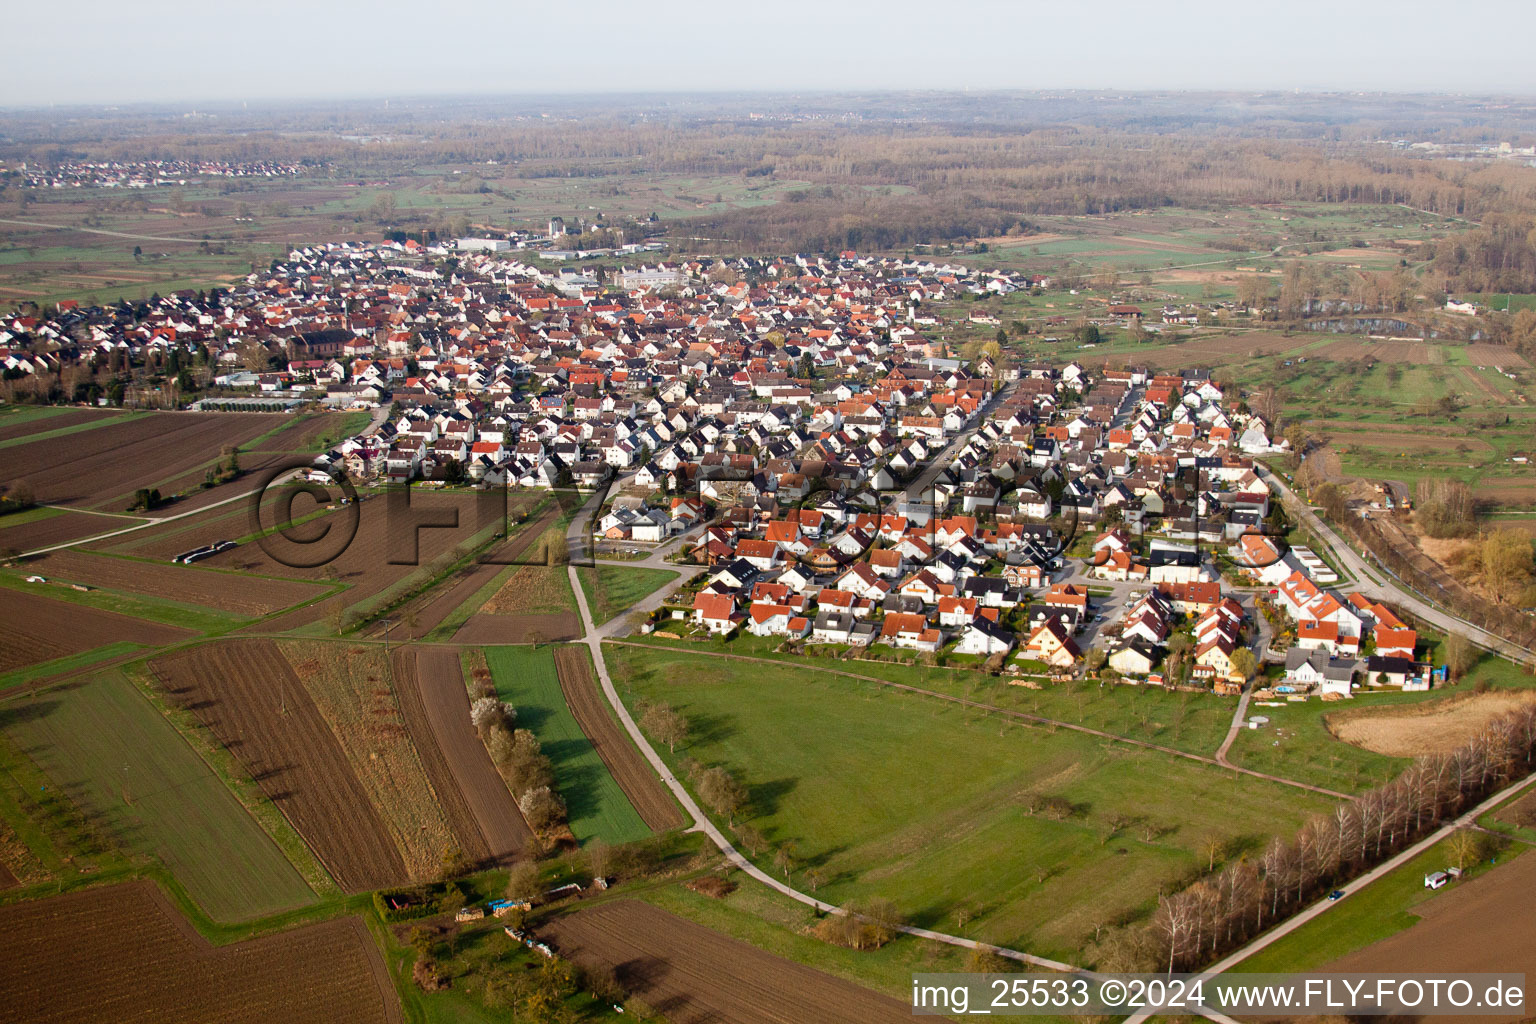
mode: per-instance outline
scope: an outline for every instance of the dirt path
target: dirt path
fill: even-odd
[[[591,673],[585,653],[579,647],[565,646],[555,649],[555,663],[563,695],[581,729],[647,826],[657,832],[685,824],[680,810],[611,717]]]
[[[415,658],[413,677],[431,730],[446,767],[451,774],[485,844],[488,859],[497,863],[510,863],[531,843],[533,836],[471,723],[469,694],[465,686],[457,648],[418,647],[402,652]]]

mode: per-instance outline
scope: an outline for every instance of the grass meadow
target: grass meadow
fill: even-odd
[[[500,698],[517,707],[517,727],[531,729],[553,764],[558,790],[566,802],[570,827],[579,843],[598,838],[611,845],[642,839],[651,834],[581,729],[564,700],[555,667],[553,647],[488,647],[483,650]]]
[[[0,705],[0,731],[121,848],[162,861],[195,902],[214,920],[232,922],[272,915],[314,902],[316,897],[280,849],[172,725],[118,672],[106,672]]]
[[[751,795],[745,818],[775,848],[792,849],[791,877],[808,886],[807,870],[817,872],[820,893],[834,903],[872,894],[892,898],[913,923],[1064,958],[1077,958],[1098,927],[1135,919],[1152,908],[1158,892],[1207,869],[1210,842],[1235,855],[1331,806],[1327,798],[1068,731],[1011,725],[982,713],[801,668],[726,661],[659,649],[609,645],[604,653],[627,702],[666,701],[689,718],[689,740],[668,756],[680,772],[683,758],[726,766],[741,778]]]

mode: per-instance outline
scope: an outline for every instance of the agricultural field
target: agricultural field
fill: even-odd
[[[432,787],[397,697],[388,660],[381,647],[340,642],[282,640],[276,646],[345,753],[350,768],[383,821],[412,881],[432,880],[441,872],[444,856],[463,841],[452,830],[441,806],[443,798]]]
[[[553,765],[558,790],[566,802],[570,827],[578,842],[586,843],[597,837],[612,845],[649,836],[649,829],[567,705],[556,666],[556,652],[554,648],[486,647],[485,655],[499,698],[514,705],[518,713],[517,726],[533,731]]]
[[[340,583],[345,589],[338,597],[289,612],[262,623],[262,632],[280,632],[308,626],[335,635],[338,615],[346,628],[355,625],[364,617],[384,610],[450,575],[464,560],[460,550],[490,538],[490,531],[476,523],[476,496],[466,492],[412,490],[411,509],[459,516],[457,529],[420,529],[413,546],[411,527],[391,523],[384,496],[367,493],[355,507],[359,523],[355,536],[340,554],[324,566],[294,568],[277,562],[257,543],[245,542],[200,562],[199,566],[281,578]],[[296,535],[317,537],[322,530],[335,529],[337,537],[344,537],[350,511],[338,508],[294,527]],[[203,538],[179,531],[174,541],[163,539],[155,547],[138,549],[156,554],[186,550]],[[244,515],[208,528],[208,534],[238,540],[246,537],[247,521]],[[417,564],[390,564],[391,556],[403,561],[414,557]],[[294,504],[296,518],[313,506]],[[428,621],[423,609],[419,625]]]
[[[1536,699],[1536,692],[1505,690],[1463,694],[1405,706],[1397,705],[1336,712],[1327,716],[1326,723],[1330,731],[1341,740],[1392,757],[1412,757],[1453,752],[1499,718]]]
[[[894,1023],[911,1019],[910,1005],[768,953],[647,904],[632,900],[617,900],[557,917],[539,929],[540,936],[585,969],[613,971],[622,986],[675,1020],[726,1020],[748,1024],[787,1024],[815,1019]]]
[[[302,837],[333,878],[345,891],[358,892],[401,883],[410,879],[410,871],[380,811],[353,770],[345,751],[316,703],[272,641],[250,640],[210,643],[156,659],[149,664],[168,700],[192,713],[236,757]]]
[[[684,824],[685,820],[678,805],[616,719],[595,679],[590,652],[580,644],[558,647],[554,657],[563,698],[583,732],[632,805],[651,830],[660,831]]]
[[[24,409],[17,406],[7,406],[8,414],[0,417],[0,447],[10,446],[78,430],[107,425],[132,414],[122,412],[48,406],[37,406]]]
[[[242,445],[289,422],[283,414],[162,412],[122,418],[91,429],[0,448],[0,480],[10,485],[30,487],[37,501],[112,512],[124,512],[138,488],[158,488],[166,499],[185,490],[189,496],[164,508],[180,513],[241,492],[241,480],[202,491],[203,472],[218,460],[224,447]],[[255,458],[241,464],[248,470],[259,468]]]
[[[1470,717],[1453,709],[1472,699],[1472,709],[1525,699],[1532,693],[1530,677],[1506,660],[1491,657],[1482,659],[1449,695],[1444,688],[1424,693],[1359,692],[1344,705],[1316,701],[1252,703],[1249,712],[1269,717],[1269,725],[1259,730],[1240,730],[1228,756],[1234,764],[1350,793],[1359,792],[1398,774],[1409,763],[1410,753],[1391,754],[1343,740],[1340,734],[1365,735],[1356,730],[1368,730],[1371,737],[1382,738],[1393,734],[1382,729],[1377,716],[1392,718],[1415,715],[1421,705],[1434,715],[1437,708],[1451,707],[1451,720]],[[1491,690],[1490,699],[1473,698],[1476,690],[1485,686]],[[1411,744],[1414,753],[1422,752],[1422,739]],[[1341,729],[1340,724],[1352,722],[1368,724]],[[1402,747],[1382,747],[1382,751],[1407,749]]]
[[[1227,734],[1233,712],[1230,700],[1213,694],[1129,685],[1101,687],[1089,680],[1034,689],[964,668],[933,666],[896,661],[890,648],[877,646],[857,657],[836,657],[830,648],[812,645],[799,652],[782,650],[778,639],[737,635],[725,649],[714,648],[714,653],[733,660],[739,657],[784,663],[802,669],[822,660],[830,664],[813,670],[872,683],[880,681],[971,701],[1010,711],[1104,731],[1140,743],[1152,744],[1203,756],[1211,756]],[[621,644],[702,653],[653,636],[624,638]],[[759,670],[772,674],[773,665],[758,665]]]
[[[301,414],[292,418],[293,422],[275,433],[260,438],[252,447],[253,451],[304,453],[323,452],[342,440],[356,435],[368,427],[372,415],[366,412],[322,412]]]
[[[1076,733],[1011,724],[986,715],[790,666],[766,676],[759,667],[649,648],[607,646],[604,653],[627,704],[648,700],[672,704],[689,720],[689,739],[668,757],[678,773],[682,758],[726,766],[744,782],[749,795],[744,817],[775,848],[792,846],[802,882],[807,869],[819,874],[823,896],[833,902],[874,895],[891,898],[914,924],[953,931],[956,911],[964,911],[968,937],[1078,960],[1099,927],[1147,913],[1160,890],[1204,870],[1215,850],[1234,856],[1332,806],[1329,799],[1291,787],[1232,776],[1210,767]],[[979,876],[991,881],[980,893],[972,882]]]
[[[490,544],[484,551],[485,561],[467,560],[389,611],[390,617],[402,637],[442,639],[452,637],[483,614],[482,610],[488,594],[498,593],[499,582],[528,569],[522,562],[543,560],[536,547],[562,513],[558,503],[535,493],[519,491],[509,497],[508,515],[512,522],[507,538]],[[516,627],[520,624],[530,631],[542,628],[551,635],[560,635],[570,629],[570,617],[558,612],[550,614],[517,614],[492,617]],[[382,636],[382,622],[368,630],[370,636]],[[520,523],[516,522],[537,512],[537,517]]]
[[[26,562],[28,572],[105,591],[159,598],[173,595],[176,602],[226,612],[238,618],[258,618],[327,594],[326,587],[304,582],[265,578],[208,569],[200,565],[186,566],[89,553],[72,548]]]
[[[114,843],[140,857],[161,861],[197,905],[215,921],[233,922],[271,915],[313,903],[315,896],[283,853],[209,767],[140,692],[119,672],[106,672],[0,704],[0,731]]]
[[[228,287],[297,244],[348,239],[379,239],[386,225],[375,211],[382,199],[398,212],[390,220],[544,227],[549,217],[599,209],[610,217],[658,216],[662,220],[776,203],[807,184],[793,179],[744,178],[740,175],[636,174],[631,160],[594,160],[580,176],[521,176],[514,169],[475,163],[422,167],[366,181],[333,177],[319,172],[269,182],[246,179],[233,188],[221,182],[194,183],[135,196],[39,193],[22,214],[0,221],[0,300],[114,302],[120,298],[139,299],[187,288]]]
[[[7,998],[0,1002],[0,1021],[33,1024],[114,1024],[127,1020],[152,1020],[169,1024],[195,1024],[215,1020],[232,1024],[261,1024],[276,1020],[319,1024],[336,1020],[337,1007],[346,1007],[346,1018],[359,1024],[398,1024],[402,1019],[399,1001],[375,944],[361,918],[344,916],[216,949],[194,931],[152,883],[140,881],[0,907],[0,972]]]
[[[0,549],[9,557],[61,544],[71,543],[109,532],[145,523],[147,519],[125,516],[107,516],[42,507],[0,517]]]
[[[507,865],[528,847],[533,836],[471,722],[469,693],[464,683],[459,652],[449,647],[396,648],[390,663],[401,713],[420,753],[428,777],[465,855],[478,864]]]
[[[0,642],[0,674],[117,644],[128,644],[158,647],[192,637],[192,632],[179,627],[151,622],[62,600],[54,600],[34,590],[28,591],[8,587],[3,590],[7,611],[7,628]],[[18,584],[35,588],[42,585]]]
[[[595,566],[578,567],[577,574],[595,625],[601,626],[629,609],[678,577],[680,573],[662,569],[637,568],[599,563]]]
[[[1315,970],[1389,972],[1431,970],[1528,970],[1534,960],[1527,922],[1502,910],[1536,878],[1536,861],[1519,843],[1484,855],[1460,882],[1440,892],[1423,887],[1424,875],[1450,866],[1453,855],[1447,843],[1442,841],[1243,962],[1235,969],[1254,972]],[[1520,966],[1492,965],[1500,960]]]

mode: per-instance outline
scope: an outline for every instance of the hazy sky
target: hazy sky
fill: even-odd
[[[1536,63],[1529,55],[1536,19],[1534,0],[1290,0],[1262,3],[1240,0],[1133,0],[804,2],[792,0],[708,4],[662,0],[543,0],[539,3],[417,0],[267,0],[252,4],[171,0],[76,0],[58,5],[33,1],[11,5],[0,105],[397,96],[434,94],[650,91],[1017,88],[1386,90],[1536,93]]]

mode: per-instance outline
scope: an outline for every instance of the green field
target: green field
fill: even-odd
[[[1331,805],[1322,797],[1067,731],[1015,725],[951,705],[788,666],[770,667],[611,644],[604,651],[626,701],[666,701],[688,716],[691,738],[668,758],[726,765],[744,781],[751,796],[745,815],[773,847],[792,846],[801,886],[809,868],[822,875],[820,892],[834,903],[874,893],[894,899],[913,923],[1068,959],[1080,959],[1098,927],[1134,919],[1152,907],[1157,893],[1206,869],[1205,842],[1217,839],[1228,851],[1249,851]],[[1061,810],[1028,811],[1025,797],[1057,798]],[[968,914],[962,929],[955,913]]]
[[[576,572],[594,622],[599,626],[628,611],[631,607],[676,578],[679,573],[661,569],[633,568],[599,563],[596,567],[579,567]]]
[[[651,834],[590,743],[566,705],[555,669],[553,648],[489,647],[484,650],[500,698],[517,707],[517,727],[533,730],[553,765],[559,791],[567,805],[570,827],[579,843],[598,838],[609,844],[631,842]]]
[[[812,645],[803,653],[780,652],[781,640],[738,634],[733,640],[694,647],[812,667],[824,661],[827,670],[874,678],[1109,732],[1128,739],[1161,745],[1203,756],[1213,756],[1228,731],[1235,705],[1232,698],[1188,691],[1172,691],[1156,686],[1104,685],[1087,679],[1030,690],[974,669],[905,664],[881,659],[892,650],[877,646],[861,657],[835,658],[842,648]],[[627,636],[624,642],[684,651],[674,640]]]
[[[84,681],[33,694],[0,706],[0,730],[121,847],[162,861],[205,913],[219,921],[245,921],[313,903],[315,896],[277,846],[168,721],[118,672],[106,672]]]

